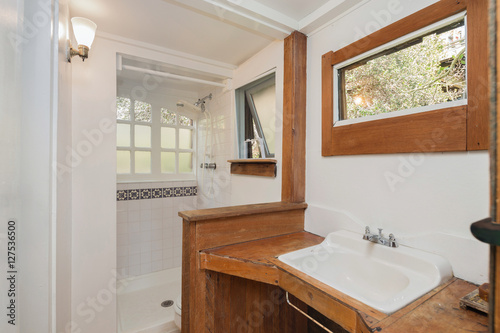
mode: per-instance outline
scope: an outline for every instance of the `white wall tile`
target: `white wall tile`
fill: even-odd
[[[117,212],[117,241],[118,245],[117,254],[117,270],[128,276],[136,276],[160,270],[173,268],[181,265],[182,225],[182,219],[177,215],[180,210],[196,209],[198,205],[197,196],[191,197],[179,197],[125,201],[118,202],[120,208]],[[132,183],[121,186],[128,189],[158,188],[188,186],[197,186],[197,181],[185,181],[181,182],[166,182],[147,184],[140,184]]]

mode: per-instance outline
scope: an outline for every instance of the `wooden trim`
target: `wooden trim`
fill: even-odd
[[[489,22],[494,28],[491,32],[493,36],[492,44],[495,48],[491,50],[492,60],[490,61],[493,86],[496,90],[492,92],[492,128],[491,137],[492,143],[490,151],[491,168],[490,175],[492,184],[490,205],[492,206],[492,216],[496,223],[500,223],[500,151],[500,137],[498,131],[498,127],[500,123],[500,91],[499,87],[500,69],[500,4],[496,1],[491,1],[492,9],[496,11],[491,18],[494,18],[494,22]],[[490,290],[491,294],[489,302],[489,332],[496,333],[500,333],[500,246],[490,246]]]
[[[486,50],[487,46],[487,0],[441,0],[335,52],[331,51],[323,55],[322,62],[322,156],[365,154],[460,151],[488,149],[489,114],[488,109],[489,98],[488,57]],[[468,65],[468,103],[467,107],[449,108],[417,114],[364,122],[350,125],[333,126],[333,100],[335,93],[333,89],[333,66],[344,61],[460,12],[465,10],[468,14],[468,52],[471,56],[467,57]],[[435,142],[436,136],[441,140],[445,139],[443,143]],[[417,142],[428,142],[424,146]]]
[[[460,12],[466,10],[468,3],[483,0],[441,0],[392,24],[381,29],[335,52],[331,65],[335,65],[380,46],[427,26],[440,21]]]
[[[340,302],[331,301],[332,299],[329,295],[314,289],[311,285],[293,277],[280,269],[279,282],[280,287],[292,294],[299,299],[339,325],[349,332],[355,332],[357,324],[357,315],[356,310]]]
[[[249,279],[269,284],[278,285],[278,271],[276,267],[269,265],[249,262],[232,258],[220,257],[220,256],[208,253],[201,253],[200,256],[201,264],[200,269],[208,269],[222,273]]]
[[[177,214],[185,220],[190,222],[199,221],[215,220],[218,219],[236,217],[248,215],[272,213],[295,210],[303,210],[307,208],[307,203],[292,203],[276,202],[274,203],[269,203],[245,205],[234,206],[217,208],[185,211],[180,212]]]
[[[322,56],[322,156],[329,156],[333,155],[333,147],[332,143],[334,122],[333,117],[333,68],[332,63],[333,55],[333,51],[330,51]]]
[[[217,219],[207,222],[203,221],[199,221],[196,226],[196,233],[204,236],[197,238],[197,249],[207,249],[264,238],[270,237],[302,231],[304,226],[304,209],[301,210],[294,210],[260,214]]]
[[[277,164],[277,160],[273,159],[236,159],[234,160],[228,160],[229,163],[233,163],[252,164],[268,164],[266,163],[273,164]]]
[[[229,163],[231,163],[230,170],[231,168],[231,174],[248,175],[270,177],[276,177],[277,167],[277,161],[270,159],[241,159],[239,160],[228,160]]]
[[[287,202],[304,202],[305,198],[305,171],[306,129],[306,88],[307,76],[306,69],[307,63],[306,59],[307,55],[307,37],[302,33],[295,31],[284,40],[284,72],[283,95],[283,127],[282,172],[282,201]]]
[[[472,74],[468,74],[468,81],[467,85],[468,93],[467,132],[467,150],[481,150],[488,149],[489,133],[489,115],[490,99],[488,70],[488,64],[489,58],[487,49],[488,45],[488,4],[487,0],[476,0],[474,1],[469,1],[467,7],[467,41],[468,45],[467,72]]]
[[[423,152],[462,151],[466,149],[466,106],[461,106],[403,116],[343,126],[334,126],[332,133],[332,155],[378,154],[391,153]]]

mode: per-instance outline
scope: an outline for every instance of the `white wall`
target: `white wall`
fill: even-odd
[[[101,38],[99,33],[90,51],[90,57],[83,64],[79,58],[73,58],[73,152],[69,151],[69,157],[72,161],[73,193],[72,204],[73,208],[72,299],[72,320],[82,333],[107,332],[116,332],[116,277],[117,259],[116,150],[116,134],[114,126],[116,119],[116,57],[118,53],[194,69],[224,76],[231,76],[231,70],[212,63],[196,61],[189,57],[171,53],[146,44],[104,34]],[[141,88],[145,89],[149,86],[145,83]]]
[[[281,201],[281,183],[282,175],[281,171],[282,153],[283,80],[284,56],[284,46],[283,41],[276,41],[258,53],[236,69],[233,76],[233,88],[236,89],[251,82],[264,73],[275,68],[276,72],[276,125],[275,158],[277,161],[277,177],[273,178],[242,175],[232,175],[231,180],[231,204],[234,205]],[[235,110],[232,114],[233,123],[232,127],[233,133],[233,157],[237,158],[236,129]],[[232,95],[232,108],[234,109],[234,92]]]
[[[207,157],[206,162],[215,162],[218,167],[214,170],[202,170],[198,168],[198,208],[210,208],[228,206],[281,201],[281,172],[282,148],[283,64],[284,58],[283,41],[275,41],[234,70],[230,88],[211,88],[201,92],[200,99],[211,92],[214,98],[206,103],[208,109],[212,115],[213,127],[213,151],[209,145],[207,155],[212,154],[212,158]],[[275,69],[276,81],[276,147],[275,158],[278,162],[277,167],[277,178],[272,178],[230,174],[230,165],[227,161],[233,159],[238,159],[236,127],[235,90],[259,78],[263,74]],[[199,123],[198,150],[198,165],[203,162],[204,147],[207,133],[205,121],[202,117]]]
[[[321,56],[331,50],[335,51],[383,26],[402,18],[434,2],[430,0],[422,1],[373,0],[308,37],[307,125],[307,162],[306,197],[309,207],[306,212],[306,230],[322,235],[343,228],[362,233],[366,224],[374,229],[381,227],[388,233],[393,232],[402,244],[427,250],[446,256],[451,262],[456,276],[478,283],[488,280],[488,247],[474,239],[469,230],[470,224],[489,215],[489,184],[488,155],[486,151],[466,153],[433,153],[417,155],[402,154],[321,157]],[[392,185],[385,178],[390,174],[401,176],[402,181]]]
[[[71,103],[68,70],[64,55],[66,47],[68,19],[68,9],[64,1],[25,2],[21,1],[2,1],[0,5],[4,16],[0,25],[1,35],[6,37],[0,46],[0,98],[4,104],[1,117],[1,143],[2,157],[1,173],[2,217],[2,257],[7,258],[4,234],[7,221],[14,218],[17,222],[16,245],[16,265],[14,269],[18,271],[15,296],[7,298],[16,300],[16,311],[15,326],[7,324],[6,320],[2,320],[0,332],[50,332],[64,329],[70,318],[68,309],[70,304],[69,275],[71,265],[67,253],[70,249],[70,235],[68,231],[71,210],[68,206],[71,185],[68,181],[58,182],[55,165],[59,149],[71,133],[68,119]],[[7,304],[5,278],[0,287],[3,304]],[[2,271],[8,271],[2,262]]]
[[[20,123],[21,105],[20,101],[21,77],[21,69],[19,59],[21,55],[21,49],[16,50],[8,40],[4,38],[0,41],[0,96],[3,106],[0,110],[0,153],[2,157],[0,161],[0,214],[0,255],[2,259],[0,263],[0,270],[5,273],[8,269],[7,264],[7,223],[11,218],[19,221],[20,213],[20,195],[19,191],[20,171]],[[15,35],[20,31],[22,14],[18,12],[17,6],[24,2],[13,0],[0,0],[0,6],[4,14],[3,18],[0,22],[0,35],[4,36]],[[0,281],[0,300],[2,305],[7,305],[8,299],[7,293],[10,283],[3,277]],[[7,324],[7,317],[2,313],[3,319],[0,323],[0,331],[8,333],[19,332],[18,327]]]

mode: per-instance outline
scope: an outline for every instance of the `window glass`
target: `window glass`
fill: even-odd
[[[165,108],[161,108],[161,122],[165,124],[175,125],[176,123],[176,115],[175,113],[170,111]]]
[[[182,173],[190,173],[193,171],[192,158],[193,153],[179,153],[179,172]]]
[[[272,85],[264,88],[251,93],[252,99],[259,118],[263,133],[267,143],[268,149],[270,154],[274,155],[275,151],[275,131],[276,109],[276,92],[275,87],[276,86]]]
[[[151,152],[147,151],[136,151],[135,154],[135,172],[140,174],[141,173],[151,173]]]
[[[117,146],[122,147],[130,147],[130,125],[128,124],[123,124],[119,123],[118,125],[117,123]]]
[[[176,158],[176,154],[173,152],[162,152],[161,155],[161,172],[164,173],[175,173]]]
[[[448,26],[424,35],[408,42],[393,47],[380,53],[347,66],[339,70],[339,113],[340,119],[351,119],[448,102],[464,99],[466,92],[466,42],[464,19]]]
[[[193,135],[193,131],[190,129],[186,129],[182,128],[180,129],[179,130],[179,149],[192,149],[193,147],[193,139],[192,141]]]
[[[265,158],[274,157],[275,152],[276,110],[276,95],[275,74],[273,73],[236,90],[235,94],[236,100],[237,122],[239,153],[240,158]]]
[[[195,179],[195,137],[196,133],[195,126],[195,120],[163,107],[143,101],[137,101],[127,98],[117,97],[117,126],[116,130],[117,156],[117,172],[119,181],[158,181],[170,179]]]
[[[193,126],[193,120],[185,116],[181,115],[179,115],[179,123],[184,126]]]
[[[139,125],[135,125],[135,147],[146,148],[150,148],[151,146],[151,127],[149,126]]]
[[[166,127],[162,127],[161,130],[161,148],[168,149],[175,149],[176,147],[176,129],[174,128]]]
[[[131,166],[130,159],[130,151],[119,151],[121,150],[117,151],[117,173],[120,174],[128,174],[131,172],[130,167]]]
[[[130,114],[131,102],[129,98],[117,97],[117,119],[124,120],[130,120]]]
[[[134,107],[135,115],[135,121],[147,122],[151,122],[151,114],[152,116],[151,104],[145,102],[139,101],[135,101]]]

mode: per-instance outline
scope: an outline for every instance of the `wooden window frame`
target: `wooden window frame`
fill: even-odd
[[[488,58],[488,0],[442,0],[375,32],[335,52],[331,51],[322,56],[322,156],[370,154],[461,151],[484,150],[489,148],[489,93]],[[333,107],[334,103],[333,76],[335,65],[454,15],[467,10],[467,53],[473,55],[467,57],[468,93],[467,104],[462,106],[448,107],[436,110],[339,126],[335,126]]]

